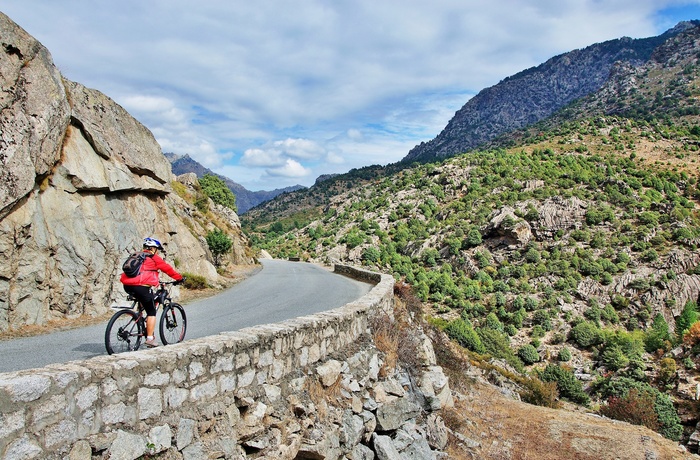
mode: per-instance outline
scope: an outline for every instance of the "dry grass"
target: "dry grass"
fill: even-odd
[[[398,367],[414,375],[422,365],[418,351],[419,347],[418,337],[414,329],[416,324],[425,324],[420,313],[420,302],[408,290],[395,288],[395,297],[393,317],[386,314],[380,314],[371,318],[370,325],[375,345],[384,355],[384,361],[379,373],[379,377],[385,377],[393,373]]]

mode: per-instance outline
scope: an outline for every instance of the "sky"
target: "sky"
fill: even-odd
[[[460,107],[480,91],[524,69],[538,65],[559,54],[619,37],[643,38],[661,34],[683,20],[700,19],[700,0],[343,0],[196,0],[0,0],[0,10],[47,47],[63,76],[108,95],[153,132],[163,151],[190,157],[252,191],[276,189],[298,184],[311,187],[320,174],[343,173],[353,168],[399,162],[413,147],[438,135]]]

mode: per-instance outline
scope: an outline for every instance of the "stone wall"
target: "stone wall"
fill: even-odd
[[[379,378],[382,356],[373,345],[369,325],[372,315],[392,315],[394,278],[381,274],[375,287],[359,300],[336,309],[275,324],[264,325],[149,350],[48,366],[44,368],[0,374],[0,459],[56,458],[85,459],[95,458],[134,459],[147,454],[169,458],[369,458],[370,444],[397,454],[402,446],[394,446],[386,433],[400,428],[422,441],[411,449],[422,448],[428,458],[435,458],[425,437],[414,435],[425,430],[413,422],[422,409],[415,398],[408,399],[398,375]],[[432,369],[431,383],[420,400],[428,407],[440,407],[447,387],[440,370]],[[358,277],[368,277],[367,272],[342,267],[337,270]],[[334,397],[339,404],[328,403]],[[403,442],[403,449],[413,445]]]

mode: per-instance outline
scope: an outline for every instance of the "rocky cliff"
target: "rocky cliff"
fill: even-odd
[[[5,262],[0,268],[0,331],[61,318],[103,314],[112,302],[123,295],[118,279],[121,263],[130,249],[140,246],[143,236],[152,235],[167,243],[169,259],[181,271],[203,275],[211,282],[216,282],[218,276],[202,237],[207,228],[185,221],[193,212],[188,203],[172,192],[171,183],[174,179],[170,165],[150,131],[104,94],[64,79],[53,63],[49,51],[6,16],[0,13],[0,83],[2,90],[0,97],[0,256]],[[233,254],[238,263],[250,263],[251,259],[244,254]],[[245,242],[237,242],[237,249],[245,247]]]
[[[642,39],[622,38],[601,43],[553,57],[541,65],[520,72],[507,78],[495,85],[481,91],[461,108],[437,137],[430,141],[419,144],[408,153],[402,162],[427,162],[460,154],[478,147],[505,133],[525,127],[545,119],[573,101],[597,91],[606,83],[614,66],[623,63],[634,68],[646,62],[657,47],[685,30],[698,26],[694,23],[685,22],[659,36]]]

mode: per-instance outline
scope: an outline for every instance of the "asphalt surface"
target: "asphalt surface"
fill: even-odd
[[[278,260],[265,260],[261,271],[216,296],[189,303],[185,307],[188,322],[185,340],[203,337],[252,326],[278,322],[297,317],[333,309],[358,299],[370,290],[372,285],[333,273],[325,268],[311,264]],[[0,373],[40,367],[50,364],[86,359],[105,354],[104,335],[107,322],[101,324],[31,337],[0,341]],[[159,342],[158,334],[156,325],[156,337]]]

